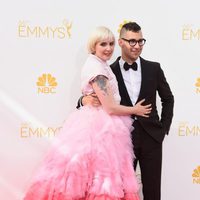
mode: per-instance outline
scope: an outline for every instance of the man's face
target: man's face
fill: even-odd
[[[122,53],[122,58],[126,61],[130,63],[134,62],[140,55],[142,52],[143,46],[140,46],[137,41],[136,45],[135,43],[135,46],[131,46],[127,40],[132,40],[139,41],[143,39],[143,36],[141,31],[137,32],[127,31],[121,37],[118,42],[120,47],[121,47]]]

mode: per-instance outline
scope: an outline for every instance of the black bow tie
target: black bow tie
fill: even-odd
[[[137,71],[137,63],[135,62],[131,65],[129,65],[126,61],[124,64],[124,68],[126,71],[130,69],[130,68],[135,71]]]

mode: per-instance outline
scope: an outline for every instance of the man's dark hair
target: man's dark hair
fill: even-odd
[[[129,31],[137,32],[141,30],[141,27],[135,22],[129,22],[125,24],[121,27],[124,28]]]
[[[123,34],[123,33],[127,31],[138,32],[142,29],[141,28],[136,22],[127,22],[129,23],[125,23],[122,27],[120,33],[120,38]]]

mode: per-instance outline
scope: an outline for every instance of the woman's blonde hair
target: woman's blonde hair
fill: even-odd
[[[91,34],[90,34],[87,45],[88,51],[89,53],[94,54],[95,52],[95,47],[97,43],[103,40],[107,39],[111,41],[114,41],[115,43],[115,38],[113,32],[112,34],[111,30],[106,27],[102,26],[97,27]]]

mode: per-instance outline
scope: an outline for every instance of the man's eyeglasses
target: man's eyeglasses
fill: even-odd
[[[134,47],[138,42],[139,46],[143,46],[145,44],[146,40],[147,39],[141,39],[137,40],[133,39],[129,39],[129,40],[124,38],[120,38],[123,40],[129,43],[130,46],[133,47]]]

